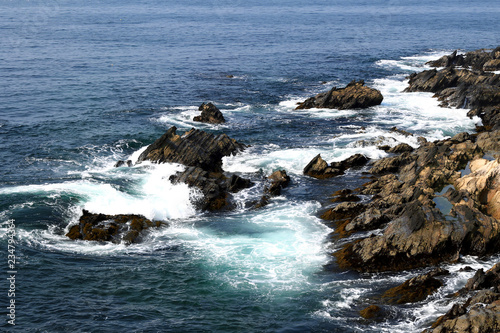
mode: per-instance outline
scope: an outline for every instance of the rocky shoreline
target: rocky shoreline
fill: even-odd
[[[431,142],[419,137],[420,147],[414,149],[406,144],[378,147],[388,152],[391,156],[371,162],[364,155],[355,155],[341,162],[327,163],[318,154],[304,169],[304,175],[320,179],[336,177],[350,169],[370,165],[368,181],[361,188],[340,190],[334,197],[335,206],[320,213],[324,223],[335,230],[330,242],[342,244],[331,256],[337,268],[365,273],[396,272],[421,268],[433,268],[430,272],[418,276],[388,290],[373,304],[367,304],[360,314],[364,319],[384,318],[383,306],[421,301],[444,285],[441,277],[448,273],[438,265],[458,261],[463,255],[486,256],[500,252],[500,75],[492,72],[500,69],[500,46],[494,50],[479,50],[460,55],[456,52],[428,64],[438,68],[410,75],[407,92],[433,92],[443,106],[471,109],[467,115],[480,117],[484,125],[477,128],[477,133],[460,133],[449,139]],[[173,126],[141,154],[136,163],[179,163],[187,168],[169,178],[172,183],[186,183],[202,194],[195,206],[201,211],[219,211],[233,208],[232,194],[255,185],[251,180],[223,171],[222,158],[244,151],[247,147],[224,134],[216,135],[195,129],[179,135]],[[500,332],[500,263],[485,273],[481,269],[456,296],[470,296],[464,304],[455,304],[450,311],[435,322],[426,332]],[[139,241],[150,229],[160,227],[165,223],[149,220],[142,216],[94,214],[84,211],[78,225],[72,226],[67,235],[71,239],[133,243]],[[379,91],[365,86],[363,81],[354,81],[342,89],[335,88],[305,100],[296,109],[321,108],[351,109],[379,105],[383,98]],[[271,197],[281,195],[281,190],[289,185],[290,179],[285,170],[278,170],[261,180],[264,188],[261,200],[248,204],[255,209],[265,206]],[[211,103],[203,103],[199,109],[203,113],[193,120],[218,124],[226,121],[220,111]],[[119,161],[116,166],[131,166],[132,162]],[[370,198],[368,202],[360,202],[359,195]]]
[[[424,71],[410,76],[407,92],[420,91],[433,92],[443,105],[471,109],[469,116],[480,116],[484,126],[478,128],[478,134],[460,133],[450,139],[433,142],[421,142],[421,146],[413,151],[406,151],[374,162],[369,172],[374,178],[360,188],[352,190],[353,195],[362,194],[372,198],[366,203],[343,202],[323,213],[322,217],[335,227],[336,239],[373,231],[369,236],[352,237],[343,247],[332,254],[341,269],[370,273],[379,272],[393,272],[428,267],[437,267],[441,264],[459,261],[462,255],[486,256],[500,252],[500,196],[500,170],[499,166],[500,138],[498,117],[500,109],[500,75],[483,71],[491,68],[500,58],[500,47],[492,51],[480,50],[457,56],[456,52],[428,65],[447,67]],[[471,294],[467,302],[455,306],[425,332],[498,332],[500,328],[500,302],[498,270],[496,266],[485,274],[481,269],[460,293]],[[429,273],[412,279],[385,292],[377,304],[371,304],[359,314],[367,318],[377,317],[384,304],[398,304],[421,301],[438,289],[443,284],[435,275]],[[478,280],[489,282],[475,284],[474,288],[468,286]],[[455,68],[458,64],[465,68]]]

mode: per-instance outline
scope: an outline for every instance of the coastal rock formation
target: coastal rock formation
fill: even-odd
[[[199,116],[195,116],[193,119],[194,121],[208,123],[216,124],[225,123],[225,119],[223,115],[219,109],[214,105],[211,103],[207,103],[209,104],[202,103],[199,108],[199,111],[201,111],[201,115]]]
[[[205,210],[214,211],[226,208],[232,208],[229,193],[236,193],[243,189],[250,187],[252,183],[250,180],[234,175],[227,177],[222,173],[212,173],[204,170],[199,167],[188,167],[182,172],[180,172],[170,177],[170,181],[174,183],[185,183],[192,187],[200,189],[203,195],[194,202],[198,209]]]
[[[146,149],[138,158],[138,163],[148,160],[157,163],[171,162],[172,163],[179,163],[188,166],[198,167],[206,171],[219,173],[222,172],[222,157],[227,156],[234,155],[238,152],[243,150],[246,146],[237,142],[236,140],[229,138],[226,134],[214,135],[194,128],[180,136],[176,132],[177,128],[173,126],[164,134]]]
[[[183,164],[189,168],[169,178],[174,183],[181,182],[200,189],[203,196],[195,202],[199,209],[212,211],[231,207],[230,194],[251,186],[253,183],[236,175],[226,176],[222,168],[222,157],[233,155],[245,149],[245,145],[239,143],[225,134],[215,135],[196,129],[192,129],[181,136],[176,133],[176,127],[171,127],[166,133],[147,148],[138,158],[138,163],[147,160],[158,163],[170,162]]]
[[[339,88],[333,87],[330,91],[318,94],[317,95],[306,100],[298,105],[296,109],[325,108],[337,109],[341,110],[346,109],[350,109],[365,108],[381,104],[383,97],[380,91],[365,86],[363,80],[357,81],[353,80],[344,88]]]
[[[462,108],[470,108],[469,116],[479,116],[487,128],[500,129],[500,74],[495,74],[484,70],[496,70],[500,62],[500,46],[493,51],[483,50],[469,52],[464,55],[457,55],[455,51],[451,56],[446,56],[434,62],[428,63],[432,66],[446,67],[438,71],[434,69],[412,74],[409,78],[409,86],[405,91],[410,92],[421,91],[435,93],[442,106]],[[463,66],[460,70],[454,66]]]
[[[474,276],[469,280],[464,288],[456,294],[462,295],[473,294],[463,303],[456,303],[452,307],[446,314],[437,319],[430,329],[425,330],[426,333],[441,333],[496,332],[500,331],[500,263],[498,263],[485,273],[482,269],[478,270]]]
[[[159,227],[167,224],[164,222],[156,221],[152,221],[140,215],[113,215],[97,214],[91,213],[84,209],[77,225],[72,226],[66,236],[74,240],[80,239],[90,241],[110,242],[118,244],[122,243],[129,244],[140,242],[148,230]]]
[[[277,170],[270,175],[266,179],[266,184],[264,188],[264,194],[261,198],[259,202],[255,204],[254,208],[261,208],[269,204],[269,200],[273,197],[281,195],[281,191],[288,186],[290,182],[290,178],[287,174],[285,170]]]
[[[381,297],[384,302],[390,304],[402,304],[418,302],[423,300],[438,290],[443,285],[442,281],[435,277],[449,274],[449,272],[443,269],[438,268],[426,274],[419,275],[406,281],[402,284],[386,291]]]
[[[303,171],[304,174],[315,178],[322,179],[329,178],[344,174],[345,171],[350,168],[354,168],[363,166],[368,163],[369,159],[365,156],[361,154],[356,154],[340,162],[333,162],[329,166],[327,162],[322,159],[320,154],[317,154],[306,166]]]

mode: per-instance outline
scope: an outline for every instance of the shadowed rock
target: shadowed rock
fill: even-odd
[[[211,103],[206,104],[204,103],[199,107],[199,111],[201,111],[201,115],[199,116],[195,116],[193,119],[194,121],[208,123],[216,124],[225,123],[225,118],[224,118],[222,113],[221,112],[216,106]]]
[[[129,244],[140,242],[146,232],[153,228],[157,228],[167,223],[156,221],[152,221],[140,215],[115,215],[95,214],[83,209],[83,213],[79,220],[79,224],[72,226],[66,236],[74,240],[80,239],[90,241],[110,242],[118,244],[122,243]]]
[[[298,105],[297,109],[324,108],[331,108],[343,110],[344,109],[350,109],[365,108],[381,104],[383,97],[380,91],[365,86],[363,80],[357,81],[352,80],[345,88],[339,88],[333,87],[330,91],[319,94],[306,100]]]
[[[315,178],[322,179],[329,178],[344,174],[347,169],[352,168],[360,167],[368,163],[369,159],[365,156],[361,154],[356,154],[340,162],[333,162],[329,166],[327,162],[322,159],[320,154],[319,154],[313,158],[304,169],[303,172],[304,174]]]
[[[176,133],[176,126],[169,128],[166,133],[147,148],[138,158],[138,163],[148,160],[153,162],[160,163],[169,162],[182,164],[188,166],[198,167],[209,172],[222,172],[222,158],[225,156],[235,155],[236,153],[245,149],[245,145],[239,143],[235,140],[230,138],[225,134],[215,135],[196,129],[192,129],[181,136]]]

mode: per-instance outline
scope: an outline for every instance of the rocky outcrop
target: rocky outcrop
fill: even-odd
[[[468,52],[464,54],[457,54],[458,52],[456,49],[451,55],[446,55],[436,60],[430,61],[426,63],[428,65],[432,67],[445,67],[458,66],[471,69],[478,70],[483,70],[488,71],[495,70],[497,69],[490,69],[489,64],[496,63],[496,60],[500,59],[500,47],[498,47],[494,50],[488,50],[484,49],[473,51]]]
[[[201,115],[199,116],[195,116],[193,119],[194,121],[214,124],[218,124],[225,123],[225,119],[223,115],[219,109],[214,105],[211,103],[207,103],[209,104],[202,103],[200,107],[199,106],[199,111],[201,111]]]
[[[179,163],[188,166],[198,167],[206,171],[219,173],[222,172],[222,157],[233,155],[245,149],[246,146],[229,137],[225,134],[216,135],[196,129],[192,129],[181,136],[176,133],[176,127],[174,126],[147,148],[138,158],[138,163],[148,160],[157,163],[166,163],[164,162]]]
[[[365,108],[381,104],[383,97],[380,91],[365,86],[363,80],[359,81],[352,81],[344,88],[339,88],[333,87],[330,91],[318,94],[317,95],[306,100],[298,105],[296,109],[324,108],[337,109],[341,110],[346,109],[350,109]]]
[[[320,154],[317,154],[306,166],[303,171],[304,174],[315,178],[322,179],[329,178],[344,174],[345,171],[350,168],[355,168],[363,166],[367,164],[369,160],[367,157],[361,154],[356,154],[352,156],[347,159],[340,162],[333,162],[329,166],[327,162],[322,159]]]
[[[417,91],[432,92],[441,101],[441,106],[473,109],[469,112],[469,116],[480,116],[485,127],[496,129],[500,128],[500,74],[495,74],[484,70],[496,70],[500,62],[500,47],[494,50],[482,50],[470,52],[464,55],[457,55],[455,51],[452,55],[444,57],[429,64],[433,66],[446,67],[438,71],[434,69],[412,74],[409,78],[409,87],[404,91],[411,92]],[[460,69],[454,66],[463,66]]]
[[[481,162],[479,158],[484,154],[479,146],[464,135],[451,140],[429,143],[412,152],[380,160],[374,163],[371,170],[378,178],[366,184],[359,190],[360,194],[373,196],[371,201],[362,207],[353,207],[348,216],[344,213],[347,207],[347,203],[340,204],[322,217],[336,222],[337,227],[336,232],[343,236],[354,232],[385,228],[383,234],[359,239],[350,243],[334,254],[340,267],[370,272],[408,269],[433,265],[445,261],[454,261],[462,254],[484,255],[494,252],[500,245],[500,223],[490,215],[496,212],[496,191],[498,186],[496,181],[497,165],[496,161]],[[478,160],[470,165],[472,173],[462,175],[462,171],[468,168],[468,160]],[[442,193],[441,189],[448,184],[453,185]]]
[[[97,214],[91,213],[84,209],[77,225],[72,226],[66,236],[73,240],[82,240],[104,242],[110,242],[118,244],[122,243],[129,244],[140,242],[144,236],[149,230],[166,225],[166,222],[152,221],[140,215],[113,215]]]
[[[406,281],[402,284],[386,291],[381,297],[384,302],[390,304],[401,304],[412,303],[422,301],[435,292],[443,285],[443,282],[435,277],[449,274],[449,272],[443,269],[437,268],[428,273],[417,276]]]
[[[425,330],[426,333],[453,333],[484,332],[500,332],[500,264],[496,264],[489,270],[485,273],[482,269],[478,270],[474,276],[469,280],[464,288],[456,294],[463,296],[468,294],[471,296],[463,303],[456,303],[452,307],[446,314],[437,319],[430,329]]]
[[[281,195],[281,191],[288,186],[291,180],[287,174],[285,170],[277,170],[270,175],[266,178],[266,182],[264,188],[264,194],[261,198],[259,202],[254,205],[254,208],[261,208],[269,204],[270,198]]]
[[[243,189],[250,187],[252,183],[250,180],[242,178],[233,174],[232,176],[228,177],[221,173],[211,173],[202,169],[199,167],[188,167],[182,172],[180,172],[170,177],[170,181],[174,183],[185,183],[192,187],[196,187],[201,191],[203,195],[196,199],[194,203],[198,209],[211,211],[215,211],[223,209],[229,209],[233,207],[229,193],[236,193]]]

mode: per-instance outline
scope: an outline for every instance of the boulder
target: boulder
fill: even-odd
[[[401,304],[412,303],[422,301],[435,292],[443,285],[442,281],[435,277],[449,274],[450,273],[446,270],[438,268],[426,274],[419,275],[406,281],[402,284],[386,291],[381,297],[383,301],[389,304]]]
[[[329,166],[327,162],[322,159],[320,154],[316,155],[306,166],[303,171],[304,174],[315,178],[321,179],[334,177],[342,174],[343,172],[341,170],[332,168]]]
[[[405,143],[401,143],[396,146],[389,149],[388,151],[389,153],[400,154],[406,152],[411,152],[415,149],[409,145]]]
[[[191,187],[195,187],[202,191],[203,196],[195,201],[195,204],[198,209],[211,211],[215,211],[223,209],[229,209],[233,207],[229,193],[235,193],[245,188],[247,188],[253,185],[252,181],[233,175],[228,178],[222,173],[211,173],[202,169],[199,167],[188,167],[182,172],[180,172],[170,177],[170,181],[173,183],[186,183]]]
[[[77,225],[72,226],[66,236],[73,240],[81,240],[105,242],[110,242],[118,244],[122,243],[129,244],[140,242],[146,233],[150,230],[167,224],[164,222],[156,221],[152,221],[140,215],[113,215],[97,214],[91,213],[84,209]]]
[[[207,123],[218,124],[225,123],[225,118],[224,118],[222,113],[221,112],[216,106],[211,103],[205,104],[206,103],[202,103],[198,110],[202,112],[200,116],[195,116],[193,119],[194,121]]]
[[[304,174],[315,178],[322,179],[329,178],[344,174],[345,171],[350,168],[356,168],[361,167],[368,163],[369,159],[365,156],[361,154],[355,154],[344,160],[339,162],[333,162],[329,166],[327,162],[322,159],[320,154],[319,154],[313,158],[304,169],[303,172]]]
[[[341,110],[346,109],[350,109],[365,108],[381,104],[383,97],[380,91],[365,86],[363,80],[359,81],[352,81],[344,88],[339,88],[333,87],[330,91],[319,94],[306,100],[298,105],[296,109],[325,108],[337,109]]]
[[[141,154],[138,159],[138,163],[148,160],[157,163],[171,162],[172,163],[179,163],[188,166],[198,167],[206,171],[219,173],[222,172],[222,158],[226,156],[234,155],[247,147],[224,134],[215,135],[196,129],[192,129],[181,136],[176,133],[176,126],[172,127]]]
[[[278,170],[274,172],[268,177],[267,178],[268,183],[269,181],[269,185],[265,187],[265,192],[268,193],[273,196],[277,196],[281,194],[281,190],[289,185],[290,179],[285,170]]]

